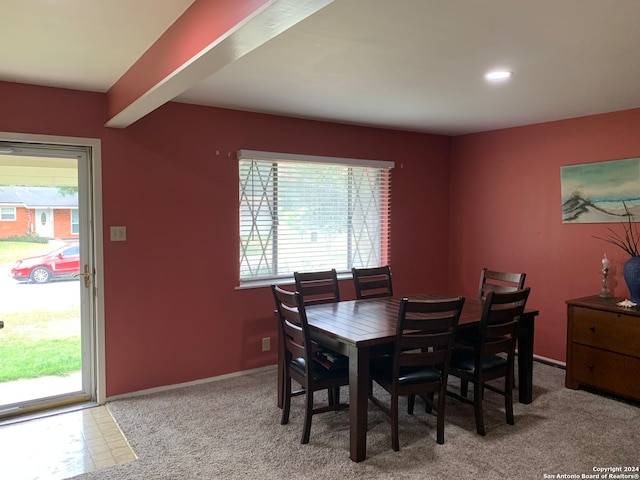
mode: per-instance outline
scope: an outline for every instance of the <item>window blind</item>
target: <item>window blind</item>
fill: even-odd
[[[289,277],[296,271],[314,271],[335,268],[340,272],[350,271],[352,267],[363,268],[388,264],[390,256],[390,195],[392,162],[315,156],[282,154],[242,150],[238,153],[239,163],[240,283]]]

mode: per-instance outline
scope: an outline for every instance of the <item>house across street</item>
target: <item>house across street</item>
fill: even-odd
[[[78,238],[79,234],[78,194],[65,188],[57,187],[9,186],[0,186],[0,238],[9,238],[15,236],[34,235],[46,238],[56,238],[69,239]]]

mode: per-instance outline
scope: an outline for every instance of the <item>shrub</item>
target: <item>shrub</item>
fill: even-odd
[[[31,243],[46,244],[49,240],[46,238],[35,236],[24,235],[22,236],[12,236],[8,238],[4,238],[0,239],[0,241],[21,242],[27,243]]]

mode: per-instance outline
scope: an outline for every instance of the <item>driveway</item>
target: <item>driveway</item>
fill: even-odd
[[[81,282],[77,280],[62,280],[44,284],[22,283],[16,281],[11,277],[10,270],[13,264],[0,264],[0,314],[34,310],[61,310],[80,305],[80,294]]]

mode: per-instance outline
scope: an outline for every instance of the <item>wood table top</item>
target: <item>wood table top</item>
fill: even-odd
[[[423,293],[411,295],[347,301],[310,306],[306,307],[307,317],[310,326],[341,339],[344,342],[360,346],[381,344],[393,341],[396,333],[396,326],[400,301],[404,298],[419,300],[431,300],[456,297],[448,294],[438,293]],[[460,325],[478,323],[482,313],[482,301],[475,297],[466,299],[460,319]],[[526,314],[537,315],[538,311],[527,309]]]

